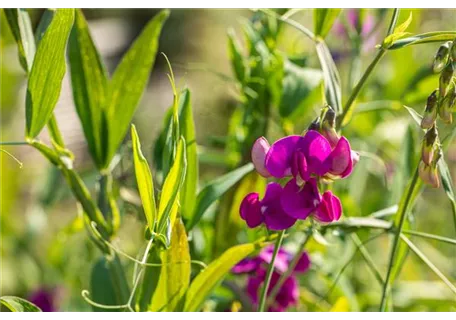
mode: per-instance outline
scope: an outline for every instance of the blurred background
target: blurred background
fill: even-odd
[[[1,294],[52,301],[52,308],[68,311],[91,310],[81,297],[80,292],[89,287],[91,263],[100,255],[85,233],[83,225],[75,220],[77,206],[59,171],[51,166],[38,152],[27,146],[1,147],[14,155],[23,166],[1,151]],[[376,69],[360,95],[358,112],[342,134],[349,137],[354,149],[362,151],[362,159],[351,178],[340,182],[340,193],[345,216],[365,216],[398,203],[410,172],[410,163],[402,161],[405,148],[412,144],[410,159],[417,162],[422,134],[402,105],[407,105],[422,113],[427,96],[438,86],[438,76],[431,73],[431,65],[439,44],[424,44],[389,52]],[[229,120],[239,105],[238,92],[229,58],[227,31],[233,29],[239,42],[243,43],[241,25],[255,14],[249,10],[188,10],[172,10],[161,35],[159,52],[164,52],[171,62],[179,88],[189,87],[191,91],[200,157],[200,184],[226,171],[233,165],[221,139],[229,132]],[[345,296],[350,310],[376,310],[381,289],[361,257],[355,257],[341,278],[338,287],[329,297],[325,297],[327,282],[322,278],[335,276],[356,248],[350,241],[344,246],[339,237],[329,247],[316,242],[308,244],[315,267],[301,279],[301,302],[296,310],[325,310],[319,304],[332,305]],[[375,46],[381,42],[388,26],[391,12],[387,10],[365,10],[356,45],[345,26],[352,14],[360,14],[358,9],[344,9],[326,41],[340,72],[345,102],[354,85],[375,55]],[[108,69],[112,72],[123,54],[144,26],[159,11],[150,9],[92,10],[83,11],[89,23],[90,31]],[[1,19],[1,141],[24,141],[26,77],[18,62],[16,45],[2,12]],[[394,293],[396,309],[420,311],[455,311],[456,300],[453,294],[413,253],[409,253]],[[153,147],[163,124],[164,113],[172,102],[172,91],[166,74],[168,70],[164,57],[158,54],[148,87],[134,118],[149,163],[153,162]],[[138,208],[139,201],[134,180],[128,136],[120,151],[123,156],[121,167],[115,175],[122,204],[123,223],[117,241],[122,250],[135,256],[142,244],[142,215]],[[55,113],[68,148],[75,153],[75,166],[91,189],[95,187],[95,173],[73,103],[68,71]],[[456,238],[449,202],[442,189],[425,188],[415,207],[413,218],[416,230]],[[278,48],[300,66],[320,69],[314,47],[310,41],[290,26],[283,25],[278,40]],[[408,31],[415,33],[443,30],[456,31],[456,10],[402,10],[399,21],[404,21],[412,11],[413,21]],[[450,280],[456,283],[456,247],[445,243],[416,239],[416,244]],[[306,99],[305,110],[289,124],[281,124],[298,134],[317,116],[322,103],[320,89]],[[385,273],[389,251],[389,241],[385,235],[367,246],[380,270]],[[297,12],[293,18],[312,30],[312,9]],[[456,150],[453,144],[445,156],[453,177],[456,176]],[[207,217],[201,229],[203,239],[213,236],[214,224],[213,215]],[[234,301],[236,297],[221,290],[214,296],[214,301]],[[33,26],[38,24],[43,10],[30,10]],[[284,134],[274,126],[267,137],[272,141]],[[45,130],[41,135],[42,140],[49,141]],[[208,249],[203,241],[201,252]],[[288,244],[293,247],[293,237]]]

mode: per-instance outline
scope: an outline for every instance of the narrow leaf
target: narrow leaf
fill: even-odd
[[[228,33],[228,42],[229,56],[231,63],[232,68],[236,76],[236,78],[240,83],[244,83],[246,75],[246,66],[242,52],[233,30],[231,28]]]
[[[157,50],[159,37],[164,23],[169,15],[169,10],[163,10],[150,21],[122,59],[115,72],[109,85],[108,102],[106,109],[109,128],[109,139],[107,155],[104,160],[104,166],[107,167],[124,137],[145,88],[146,88],[151,70],[154,64]]]
[[[315,36],[319,36],[319,37],[323,38],[327,35],[336,19],[340,13],[341,9],[333,8],[335,9],[314,9],[314,30]]]
[[[180,196],[180,200],[182,208],[182,214],[184,218],[190,217],[194,207],[198,183],[198,160],[195,127],[192,110],[190,90],[186,89],[179,97],[179,117],[180,133],[185,140],[185,151],[187,163],[187,167],[185,175],[185,179]]]
[[[447,196],[450,201],[452,210],[454,226],[456,232],[456,205],[453,181],[447,164],[443,157],[441,157],[438,163],[438,167],[441,178],[443,187]]]
[[[161,194],[158,212],[157,221],[159,220],[158,233],[162,233],[165,229],[165,227],[169,218],[170,225],[174,226],[175,215],[176,211],[171,209],[177,205],[179,197],[178,196],[184,181],[187,164],[185,149],[186,144],[184,139],[182,137],[178,144],[175,158],[172,166],[164,182]]]
[[[190,282],[191,264],[191,260],[187,235],[182,221],[179,217],[174,223],[169,249],[165,250],[160,254],[162,264],[159,283],[152,300],[151,311],[179,311],[183,308],[178,304],[186,292]]]
[[[218,178],[214,180],[205,187],[200,191],[196,200],[195,209],[192,216],[191,220],[187,223],[187,230],[191,230],[200,220],[208,208],[226,192],[239,181],[247,174],[253,170],[253,164],[249,163]]]
[[[411,108],[406,106],[404,106],[409,113],[412,117],[415,122],[420,126],[421,125],[422,117],[418,112]]]
[[[54,9],[46,9],[41,18],[37,28],[35,32],[35,43],[38,44],[41,40],[45,33],[45,32],[51,23],[56,12],[56,10]]]
[[[456,36],[456,31],[437,31],[435,32],[430,32],[416,35],[394,41],[395,42],[388,47],[389,51],[390,50],[400,49],[407,46],[435,42],[442,42],[454,40]]]
[[[1,297],[0,298],[0,303],[13,312],[41,312],[41,309],[39,308],[34,304],[24,299],[18,297],[12,296],[3,296]]]
[[[108,81],[106,71],[100,56],[90,34],[88,26],[81,10],[77,9],[75,16],[75,24],[70,36],[69,45],[69,57],[73,97],[77,113],[82,125],[90,153],[94,161],[98,168],[103,168],[103,160],[107,151],[107,138],[108,134],[106,126],[106,122],[104,111],[106,100]]]
[[[329,50],[324,41],[319,41],[316,45],[317,54],[322,68],[325,87],[325,91],[327,102],[336,112],[336,113],[340,113],[342,111],[341,92],[340,77],[336,66]]]
[[[21,65],[28,74],[31,71],[34,59],[36,48],[35,42],[33,34],[33,30],[31,24],[30,17],[26,9],[4,9],[7,20],[18,46],[18,52],[19,60]]]
[[[244,244],[233,247],[224,252],[220,257],[215,260],[202,272],[193,280],[188,290],[186,297],[184,311],[194,312],[199,310],[212,291],[232,268],[235,265],[240,261],[257,250],[265,246],[267,244],[259,241],[254,243]]]
[[[74,9],[58,9],[52,21],[39,44],[31,71],[28,83],[26,102],[26,136],[29,138],[35,138],[46,124],[51,116],[60,94],[61,85],[65,72],[65,50],[67,41],[73,24],[74,16]]]
[[[143,155],[141,150],[141,146],[138,135],[136,129],[134,125],[132,125],[131,130],[132,141],[133,147],[133,155],[136,179],[146,219],[148,224],[149,230],[154,231],[155,222],[157,217],[156,206],[154,192],[153,180],[151,172],[148,164],[146,159]]]

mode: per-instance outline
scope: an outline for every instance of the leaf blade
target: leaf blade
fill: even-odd
[[[4,296],[0,297],[0,304],[2,304],[11,311],[14,312],[42,312],[42,310],[34,304],[24,299],[18,297],[12,296]]]
[[[339,14],[341,10],[336,8],[330,9],[319,8],[314,10],[314,32],[316,36],[323,38],[327,35]]]

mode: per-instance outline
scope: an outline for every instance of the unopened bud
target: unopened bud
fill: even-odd
[[[324,137],[328,140],[331,146],[331,147],[335,147],[337,144],[340,138],[335,128],[336,124],[336,114],[334,110],[329,106],[327,106],[327,109],[322,119],[321,132]]]
[[[438,89],[435,89],[428,98],[427,101],[423,117],[421,124],[422,129],[427,129],[431,128],[435,121],[437,116]]]
[[[312,130],[319,131],[320,129],[320,118],[315,118],[317,119],[313,120],[311,124],[309,125],[308,130]]]
[[[445,123],[450,124],[452,123],[452,114],[453,110],[452,109],[454,105],[456,97],[455,89],[455,85],[450,85],[448,91],[447,95],[443,98],[439,106],[439,115],[440,117]]]
[[[435,125],[432,128],[427,131],[424,137],[422,145],[422,157],[421,155],[422,160],[426,165],[430,165],[433,160],[434,156],[434,149],[437,141],[438,133],[436,128]]]
[[[448,62],[449,57],[450,55],[451,41],[448,41],[440,46],[434,59],[433,65],[433,69],[434,73],[438,73],[441,72]]]
[[[423,162],[420,162],[419,167],[419,175],[422,181],[427,184],[434,188],[439,188],[440,184],[439,175],[438,176],[437,166],[433,167],[432,165],[427,165]]]
[[[446,96],[448,89],[448,87],[450,83],[454,73],[454,68],[453,63],[449,63],[442,71],[440,76],[439,87],[440,99],[442,99]]]

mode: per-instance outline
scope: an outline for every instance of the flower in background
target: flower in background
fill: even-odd
[[[44,312],[54,312],[58,311],[58,299],[60,290],[57,288],[49,288],[41,287],[29,294],[28,299],[27,299],[38,307]]]
[[[247,258],[238,263],[232,270],[233,273],[238,274],[246,273],[249,275],[246,288],[247,294],[251,298],[253,305],[257,306],[259,299],[259,293],[264,283],[266,275],[266,270],[267,266],[271,261],[274,249],[274,246],[271,245],[262,250],[258,256],[253,258]],[[305,273],[310,267],[310,259],[307,253],[303,252],[291,275],[283,282],[276,295],[273,302],[267,311],[284,311],[291,306],[296,305],[299,295],[299,289],[298,282],[296,278],[296,274]],[[293,258],[293,255],[281,247],[274,262],[274,270],[268,291],[269,296],[278,283],[281,275],[287,271]]]

